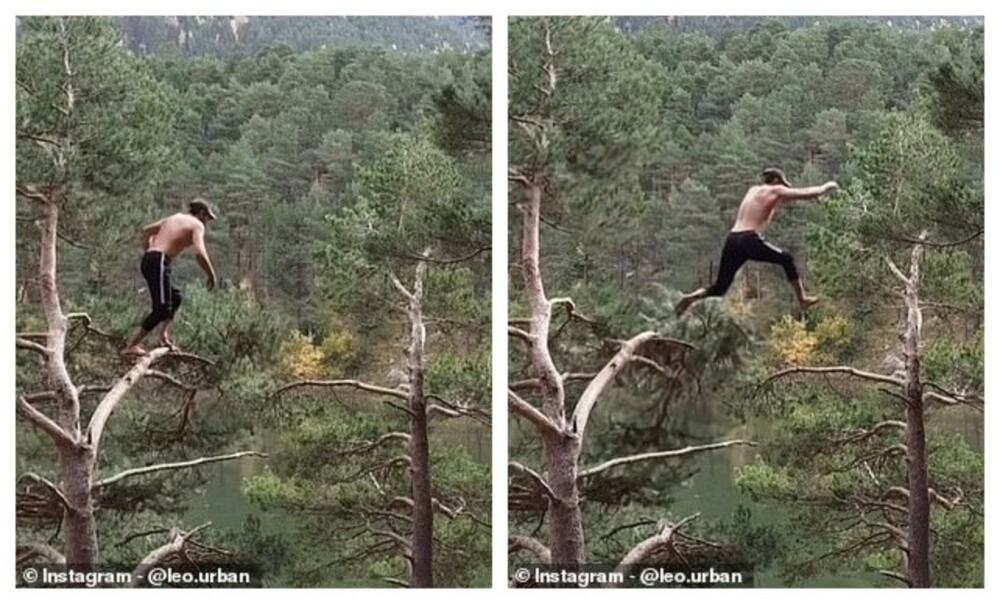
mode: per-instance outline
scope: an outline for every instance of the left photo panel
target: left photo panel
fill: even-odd
[[[19,587],[489,587],[491,574],[491,22],[489,17],[226,16],[46,17],[17,17],[16,64],[16,582]]]

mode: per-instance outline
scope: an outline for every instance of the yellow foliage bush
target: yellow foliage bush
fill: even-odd
[[[813,362],[817,354],[818,341],[815,335],[810,333],[804,321],[798,321],[787,315],[771,327],[769,343],[773,351],[783,365],[805,365]]]
[[[846,319],[839,315],[824,317],[816,326],[813,332],[817,339],[820,346],[827,348],[842,348],[848,345],[850,341],[849,325]]]
[[[825,317],[810,331],[805,322],[796,320],[787,315],[771,327],[769,342],[772,350],[782,365],[803,365],[829,362],[835,358],[837,352],[848,346],[850,342],[849,323],[845,318],[839,315]]]
[[[285,373],[300,379],[313,379],[320,376],[326,356],[322,348],[313,344],[310,337],[297,331],[293,331],[289,338],[282,343],[279,350],[281,368]]]
[[[357,344],[354,331],[340,319],[336,317],[327,317],[327,334],[320,346],[325,358],[329,364],[333,365],[338,371],[342,371],[352,363],[357,355]]]

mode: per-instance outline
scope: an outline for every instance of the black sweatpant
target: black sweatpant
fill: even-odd
[[[147,251],[144,255],[141,262],[141,271],[147,283],[151,298],[152,306],[152,312],[142,321],[142,326],[147,332],[151,331],[162,322],[173,318],[182,301],[181,291],[171,285],[171,258],[162,252],[154,251]]]
[[[792,255],[766,242],[760,234],[755,231],[746,231],[730,232],[724,243],[718,274],[715,283],[706,290],[707,296],[723,296],[730,286],[737,272],[747,260],[751,260],[781,265],[789,281],[795,282],[799,277]]]

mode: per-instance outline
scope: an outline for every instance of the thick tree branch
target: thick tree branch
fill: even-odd
[[[18,349],[27,350],[40,354],[43,358],[47,358],[52,352],[50,349],[38,343],[22,337],[16,337],[16,346]]]
[[[18,396],[17,409],[21,415],[50,436],[58,447],[71,447],[75,445],[75,441],[70,434],[49,417],[37,409],[26,400],[24,396]]]
[[[563,384],[548,347],[549,332],[551,320],[551,305],[545,294],[540,267],[539,217],[541,212],[542,190],[538,184],[532,183],[526,187],[525,192],[527,202],[523,208],[521,262],[524,288],[530,311],[530,326],[528,331],[536,344],[529,349],[528,354],[535,373],[541,383],[542,412],[561,429],[565,421],[565,393]]]
[[[273,395],[278,395],[297,388],[308,387],[330,388],[334,389],[339,388],[349,388],[389,396],[406,401],[409,393],[405,390],[401,389],[388,388],[350,379],[342,379],[340,380],[303,380],[284,385],[275,391]]]
[[[508,555],[523,551],[533,553],[540,563],[545,564],[551,563],[551,554],[550,549],[536,539],[526,535],[511,535],[508,539]]]
[[[912,586],[910,579],[905,575],[895,571],[881,569],[876,572],[881,575],[900,581],[908,587]]]
[[[526,401],[511,390],[508,390],[508,399],[510,408],[512,412],[534,424],[541,433],[555,434],[560,432],[558,426],[546,415],[543,412]]]
[[[552,488],[544,478],[537,472],[517,462],[508,462],[508,468],[525,475],[531,478],[532,482],[551,500],[555,502],[559,501]]]
[[[658,533],[633,547],[623,558],[617,569],[618,572],[627,573],[634,566],[642,563],[661,549],[670,545],[677,531],[686,524],[699,517],[699,513],[684,518],[676,523],[662,522],[663,526]]]
[[[190,538],[201,530],[211,525],[211,522],[207,522],[189,531],[185,532],[175,529],[171,530],[168,543],[150,552],[136,567],[132,573],[133,577],[132,586],[138,587],[144,579],[146,569],[161,565],[172,556],[183,553]]]
[[[509,383],[509,389],[516,391],[540,388],[541,384],[537,378],[531,378]],[[565,384],[584,381],[589,381],[596,377],[597,373],[562,373],[560,377]]]
[[[63,565],[66,563],[65,556],[60,552],[50,545],[38,542],[29,542],[27,543],[18,543],[16,547],[16,563],[19,565],[38,557],[44,558],[54,565]]]
[[[579,472],[578,479],[587,478],[621,465],[656,459],[664,459],[735,446],[757,446],[756,442],[744,440],[729,440],[711,444],[690,446],[675,450],[650,452],[611,459],[591,468]]]
[[[147,372],[152,364],[170,352],[169,348],[161,347],[152,350],[138,360],[132,368],[121,378],[115,384],[99,403],[91,418],[87,431],[87,440],[96,451],[99,447],[101,438],[107,423],[117,406],[131,389]]]
[[[27,472],[18,477],[16,482],[19,483],[23,480],[31,480],[44,486],[57,497],[65,508],[71,510],[75,509],[70,503],[65,495],[53,482],[34,472]]]
[[[588,385],[582,394],[574,410],[571,423],[573,431],[582,438],[585,432],[589,417],[593,409],[604,390],[614,380],[635,354],[637,349],[643,344],[657,337],[656,332],[648,331],[637,335],[626,342],[620,349],[605,365],[597,375]]]
[[[512,326],[508,326],[508,335],[516,338],[522,341],[530,347],[533,342],[531,335],[527,332],[521,329]]]
[[[106,487],[117,482],[131,477],[172,470],[187,468],[252,456],[267,458],[266,454],[255,451],[249,450],[229,454],[207,457],[203,457],[191,460],[158,464],[125,470],[107,478],[96,481],[93,485],[96,488]]]
[[[859,370],[852,367],[846,366],[810,367],[795,366],[780,371],[769,376],[764,382],[765,385],[776,380],[789,375],[802,373],[815,374],[844,374],[875,382],[885,383],[900,387],[904,387],[904,380],[887,375]]]

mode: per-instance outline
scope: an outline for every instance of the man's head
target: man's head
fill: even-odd
[[[791,186],[782,170],[777,168],[766,168],[762,173],[763,183],[769,185],[782,185],[791,188]]]
[[[194,199],[190,202],[188,207],[190,213],[204,223],[205,223],[216,218],[217,217],[207,201],[199,197]]]

